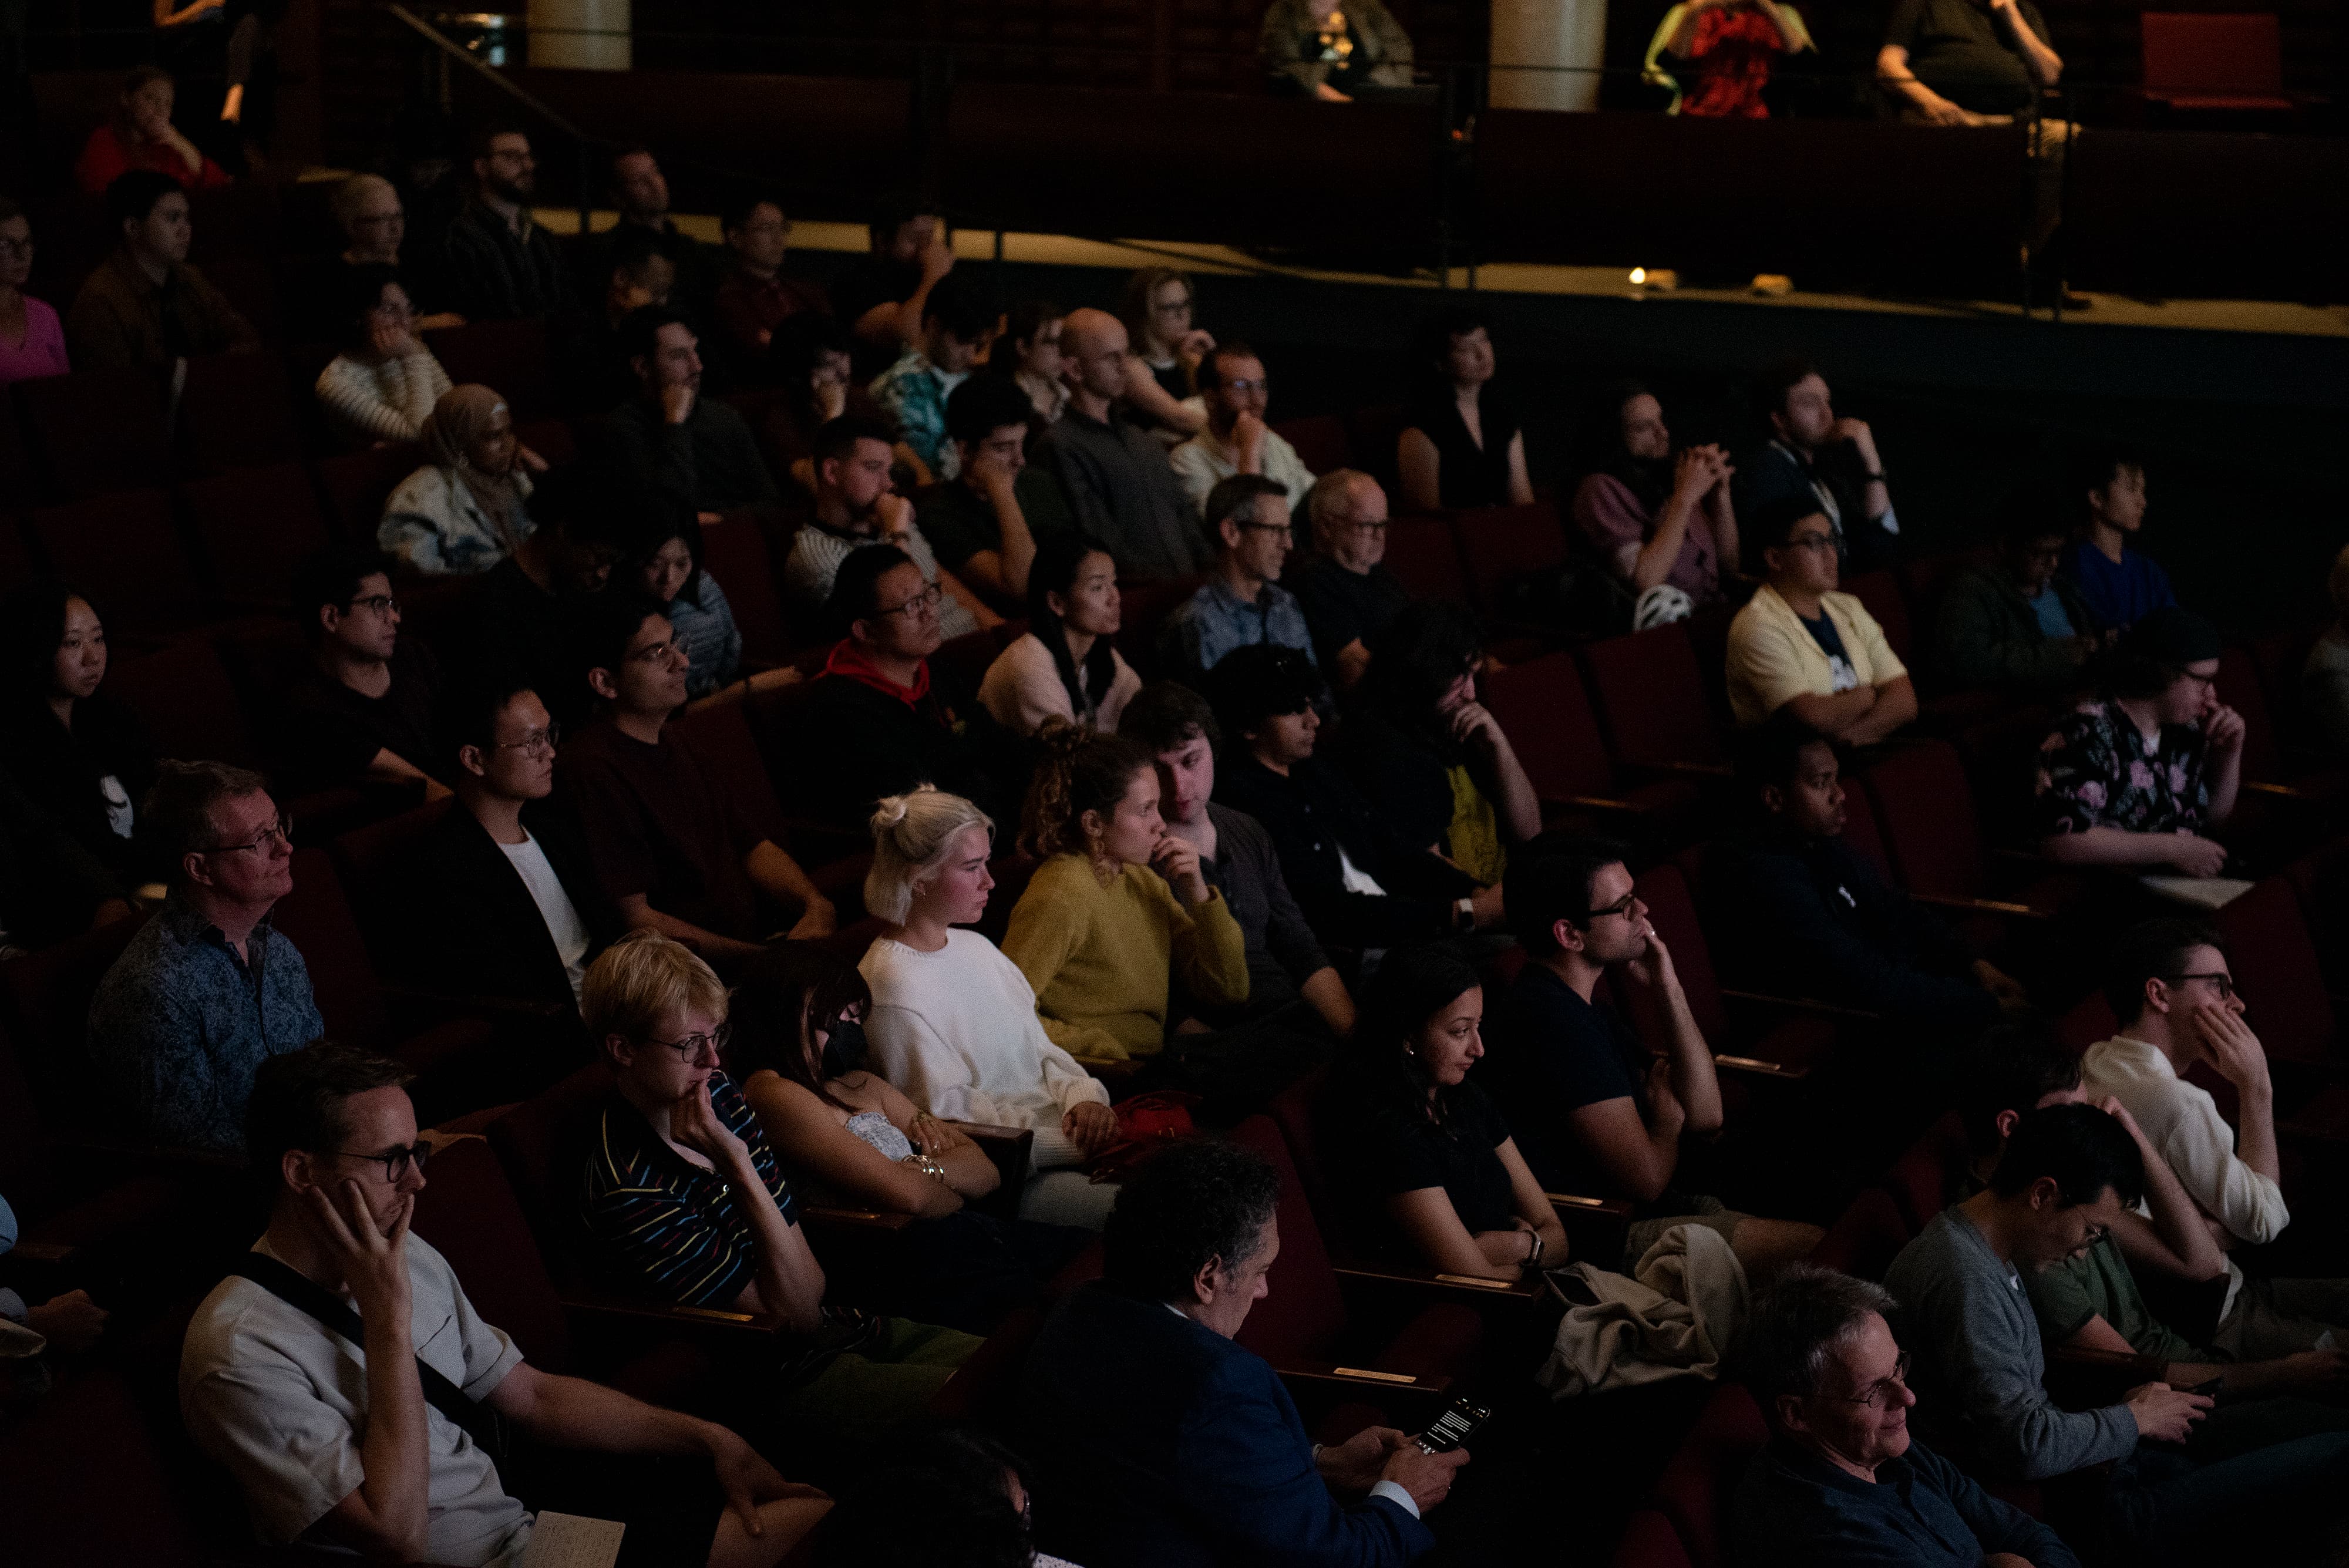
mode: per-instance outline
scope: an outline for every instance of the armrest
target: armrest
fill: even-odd
[[[1330,1404],[1359,1400],[1378,1405],[1396,1422],[1413,1429],[1432,1422],[1447,1397],[1454,1379],[1444,1376],[1418,1376],[1323,1362],[1301,1362],[1276,1366],[1276,1371],[1299,1404]]]
[[[1652,814],[1654,808],[1650,805],[1616,798],[1577,795],[1550,795],[1546,794],[1541,796],[1540,805],[1546,808],[1603,812],[1643,818]]]
[[[576,1293],[561,1297],[565,1313],[582,1324],[647,1334],[681,1334],[719,1344],[737,1353],[764,1347],[771,1355],[771,1343],[781,1326],[771,1315],[719,1309],[648,1303],[595,1293]]]
[[[1723,987],[1717,992],[1724,1000],[1758,1007],[1766,1007],[1867,1023],[1881,1023],[1883,1014],[1806,997],[1792,997]]]
[[[1640,774],[1728,781],[1734,775],[1731,764],[1724,763],[1701,763],[1676,760],[1658,762],[1626,761],[1618,764],[1625,770]]]
[[[1091,1075],[1114,1089],[1125,1088],[1137,1077],[1143,1064],[1136,1060],[1100,1061],[1083,1058],[1076,1058],[1080,1065]]]
[[[998,1169],[999,1180],[997,1189],[973,1206],[1008,1220],[1017,1218],[1019,1205],[1032,1161],[1033,1129],[957,1122],[950,1124],[978,1146]]]
[[[2009,918],[2045,921],[2053,919],[2052,913],[2021,903],[1959,896],[1912,892],[1908,896],[1912,903],[1964,913],[1980,913]]]
[[[1809,1066],[1785,1064],[1747,1056],[1716,1053],[1713,1058],[1718,1069],[1745,1074],[1749,1075],[1789,1083],[1798,1083],[1807,1080],[1813,1071]]]
[[[1581,1195],[1544,1193],[1568,1234],[1568,1257],[1556,1263],[1587,1261],[1612,1272],[1619,1268],[1635,1209],[1630,1202]]]
[[[1412,1292],[1432,1298],[1456,1302],[1532,1301],[1541,1293],[1536,1282],[1492,1280],[1400,1265],[1334,1264],[1334,1270],[1342,1285]]]
[[[823,1205],[802,1206],[800,1216],[802,1222],[812,1229],[854,1231],[892,1232],[901,1231],[915,1223],[916,1218],[910,1214]]]
[[[2316,797],[2311,793],[2299,787],[2267,782],[2242,780],[2239,786],[2240,790],[2301,802],[2313,802]]]
[[[2158,1358],[2126,1353],[2064,1346],[2048,1347],[2043,1381],[2053,1399],[2069,1409],[2101,1408],[2116,1403],[2129,1388],[2165,1378],[2166,1364]]]

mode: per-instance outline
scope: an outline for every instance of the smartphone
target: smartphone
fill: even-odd
[[[1413,1439],[1426,1453],[1436,1454],[1449,1452],[1464,1445],[1492,1416],[1490,1408],[1463,1398],[1456,1401],[1426,1430]]]

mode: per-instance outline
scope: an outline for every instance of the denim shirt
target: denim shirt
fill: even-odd
[[[241,959],[223,936],[175,892],[135,937],[102,981],[91,1007],[88,1040],[90,1060],[138,1135],[166,1147],[233,1155],[244,1149],[243,1119],[255,1070],[263,1058],[303,1048],[326,1032],[301,953],[264,919],[253,929]]]
[[[1195,672],[1209,670],[1234,649],[1266,642],[1298,649],[1318,668],[1311,635],[1297,597],[1276,584],[1267,582],[1254,604],[1241,599],[1217,576],[1213,576],[1170,616],[1161,634],[1161,652],[1174,667]]]

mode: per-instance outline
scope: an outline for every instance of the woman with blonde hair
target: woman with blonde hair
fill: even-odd
[[[875,850],[864,890],[867,909],[888,924],[859,965],[872,999],[864,1031],[875,1063],[885,1078],[933,1118],[1033,1129],[1031,1164],[1019,1210],[1023,1218],[1099,1230],[1118,1190],[1113,1184],[1090,1182],[1081,1167],[1116,1135],[1107,1089],[1046,1034],[1027,978],[987,937],[967,928],[983,918],[994,883],[988,870],[993,821],[968,799],[926,786],[883,800],[871,821]]]
[[[535,528],[525,505],[533,488],[531,473],[545,472],[546,462],[516,440],[510,409],[502,396],[484,385],[456,385],[438,400],[419,435],[429,462],[401,483],[388,501],[377,544],[406,570],[429,575],[472,576],[486,572],[510,555]]]
[[[1142,421],[1171,446],[1206,429],[1206,409],[1195,385],[1198,368],[1216,346],[1213,336],[1194,327],[1193,286],[1187,275],[1170,267],[1139,269],[1129,279],[1120,314],[1129,332],[1130,348],[1125,368],[1125,400]]]

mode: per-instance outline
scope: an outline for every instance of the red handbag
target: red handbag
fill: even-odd
[[[1102,1149],[1087,1163],[1087,1171],[1094,1183],[1120,1181],[1172,1142],[1196,1132],[1193,1111],[1201,1102],[1198,1095],[1179,1091],[1160,1091],[1135,1096],[1111,1106],[1117,1122],[1116,1140]]]

